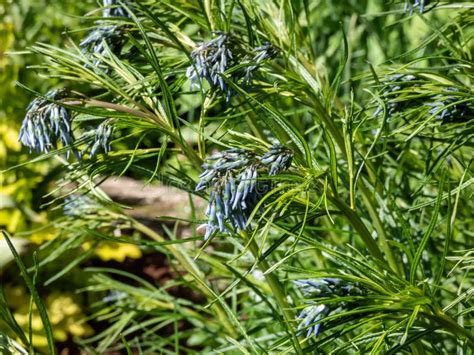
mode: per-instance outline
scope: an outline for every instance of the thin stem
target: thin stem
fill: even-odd
[[[438,311],[433,314],[430,312],[422,312],[426,317],[432,320],[451,333],[457,337],[461,339],[465,339],[469,347],[474,350],[474,334],[467,329],[462,327],[458,323],[441,311]]]
[[[82,105],[89,105],[113,110],[119,112],[123,112],[152,121],[159,125],[165,132],[164,133],[169,136],[170,140],[177,145],[190,160],[196,168],[200,168],[202,160],[199,156],[189,144],[181,139],[173,128],[169,126],[163,118],[147,110],[146,112],[125,106],[107,102],[93,99],[79,99],[81,100],[65,101],[62,103],[73,106]]]
[[[216,299],[215,295],[207,284],[207,283],[203,274],[187,255],[183,253],[173,244],[165,244],[164,246],[189,273],[197,281],[197,285],[206,297],[210,299]],[[219,302],[212,303],[211,307],[215,309],[218,319],[230,335],[235,338],[236,336],[235,329],[229,321],[225,310]],[[164,242],[165,240],[162,236],[143,224],[131,218],[131,221],[135,229],[154,240],[158,242]]]
[[[373,222],[378,235],[381,248],[386,256],[389,267],[399,275],[403,274],[398,265],[390,247],[387,241],[387,237],[384,229],[368,190],[364,185],[363,181],[360,178],[357,185],[362,195],[363,201]],[[361,238],[362,238],[373,255],[383,261],[384,259],[379,248],[365,226],[356,213],[351,213],[349,210],[345,209],[346,205],[341,201],[337,201],[337,203],[341,203],[345,206],[338,205],[339,208],[343,207],[344,209],[343,213],[354,222],[357,220],[361,221],[353,225],[361,234],[362,231]],[[313,102],[323,122],[333,136],[346,161],[348,158],[344,138],[336,127],[333,121],[325,111],[318,99],[314,99]],[[354,211],[353,207],[348,209]],[[359,225],[362,224],[363,228]]]
[[[334,196],[328,195],[328,199],[345,215],[351,224],[356,230],[366,245],[370,253],[375,257],[383,262],[385,261],[382,253],[378,245],[373,238],[371,234],[363,222],[353,209],[346,205],[343,201],[338,198]]]
[[[291,324],[295,320],[296,316],[287,301],[287,296],[286,296],[282,285],[274,274],[265,272],[270,269],[270,267],[267,261],[260,259],[258,246],[253,238],[250,238],[247,232],[241,231],[240,233],[245,240],[249,242],[249,247],[254,257],[258,262],[259,268],[263,271],[265,278],[271,289],[277,303],[282,311],[285,321],[289,327],[287,327],[292,337],[294,346],[298,354],[302,354],[303,353],[297,336]]]
[[[392,270],[398,273],[398,275],[403,275],[403,273],[395,259],[387,240],[388,239],[380,219],[370,196],[371,195],[367,189],[361,181],[360,188],[362,193],[362,197],[367,208],[369,214],[373,223],[375,229],[379,238],[381,248],[387,258],[388,263]]]

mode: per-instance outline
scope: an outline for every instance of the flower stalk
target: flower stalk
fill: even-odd
[[[276,276],[271,272],[266,272],[271,268],[265,259],[261,259],[258,246],[255,240],[249,236],[248,232],[244,230],[239,232],[244,241],[248,242],[249,248],[251,252],[258,264],[259,269],[263,271],[265,279],[270,287],[277,303],[283,314],[284,320],[286,322],[288,330],[292,339],[293,344],[298,354],[302,354],[303,352],[300,345],[300,342],[296,333],[295,333],[293,325],[295,321],[295,314],[287,300],[287,296],[282,285]]]

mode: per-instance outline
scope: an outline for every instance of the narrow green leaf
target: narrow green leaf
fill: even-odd
[[[438,187],[439,191],[438,196],[431,219],[430,223],[424,235],[423,236],[419,246],[413,260],[410,270],[410,282],[415,285],[416,272],[420,262],[422,254],[425,249],[426,245],[434,230],[437,224],[438,217],[442,201],[444,182],[446,172],[444,172]]]
[[[48,344],[49,353],[53,355],[57,353],[54,345],[54,339],[51,324],[49,320],[45,306],[36,289],[29,275],[23,262],[14,247],[10,240],[10,238],[6,231],[1,231],[11,251],[20,270],[20,272],[26,284],[35,303],[42,321]]]

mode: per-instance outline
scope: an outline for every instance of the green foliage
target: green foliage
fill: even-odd
[[[35,303],[40,315],[44,328],[48,342],[48,349],[51,354],[55,354],[54,342],[53,338],[51,325],[48,316],[46,309],[42,300],[39,296],[34,283],[36,278],[31,278],[28,273],[25,266],[6,232],[3,232],[3,236],[5,239],[14,257],[23,278],[30,292],[32,301]]]
[[[27,149],[22,149],[18,139],[18,132],[27,107],[34,96],[16,83],[26,85],[35,92],[42,92],[57,85],[58,81],[51,78],[46,79],[38,77],[38,72],[32,68],[43,60],[26,49],[38,41],[63,46],[69,39],[65,32],[69,28],[77,28],[79,20],[68,14],[86,11],[88,4],[59,2],[52,5],[50,1],[42,0],[37,1],[21,0],[18,1],[3,1],[0,5],[0,64],[0,158],[1,175],[0,200],[1,207],[0,216],[0,226],[11,232],[18,232],[35,228],[47,222],[47,216],[44,210],[40,208],[41,204],[38,198],[46,192],[48,183],[57,177],[58,171],[54,169],[54,164],[37,164],[12,171],[4,172],[5,169],[30,160]]]
[[[0,333],[0,349],[2,353],[7,355],[14,354],[28,354],[28,352],[24,349],[17,343],[6,335],[2,333]]]
[[[61,46],[38,42],[31,50],[45,60],[35,69],[51,79],[51,86],[39,94],[45,105],[59,105],[71,112],[74,141],[37,157],[32,166],[53,156],[61,167],[48,203],[61,209],[66,194],[80,202],[71,205],[69,200],[52,225],[62,233],[41,248],[39,270],[58,262],[64,254],[75,257],[45,284],[62,279],[92,257],[78,252],[84,243],[96,248],[103,240],[138,245],[144,254],[159,255],[173,277],[151,281],[119,267],[88,267],[87,286],[80,290],[95,299],[88,318],[106,326],[94,336],[75,340],[88,352],[185,353],[189,352],[250,353],[473,353],[472,294],[472,123],[474,117],[472,43],[473,4],[458,2],[406,2],[352,1],[227,1],[151,0],[147,1],[110,1],[101,17],[98,11],[89,13],[89,36],[99,36],[81,47],[80,40]],[[175,227],[152,228],[127,212],[127,207],[111,200],[100,186],[106,178],[125,175],[147,183],[159,183],[188,192],[191,217],[167,218]],[[261,164],[278,143],[294,158],[275,174]],[[45,93],[58,83],[68,95],[50,99]],[[26,270],[15,255],[35,302],[40,304]],[[192,197],[204,198],[212,207],[205,212]],[[186,237],[177,234],[184,222],[194,227]],[[238,177],[236,191],[224,192],[229,180]],[[246,221],[236,227],[233,218],[244,214]],[[252,203],[235,195],[252,193]],[[218,202],[220,198],[239,203]]]

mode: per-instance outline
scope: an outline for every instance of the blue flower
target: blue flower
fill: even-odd
[[[125,25],[118,25],[108,24],[107,21],[97,21],[98,27],[92,30],[85,39],[80,42],[80,46],[84,54],[95,54],[92,60],[94,66],[98,66],[102,62],[98,57],[107,55],[107,47],[115,54],[119,55],[125,42],[124,31]],[[103,0],[103,6],[102,13],[104,18],[116,17],[131,18],[127,10],[121,6],[119,2],[115,0]]]
[[[93,137],[83,150],[83,153],[90,149],[89,157],[92,158],[100,151],[107,155],[111,149],[110,143],[114,130],[113,124],[110,120],[106,120],[101,123],[96,127],[95,127],[86,134]]]
[[[433,115],[441,121],[441,124],[466,122],[474,118],[474,107],[472,100],[466,101],[466,97],[471,97],[470,93],[462,93],[459,89],[452,87],[446,89],[443,94],[439,94],[433,97],[433,101],[427,104],[430,108],[429,115]]]
[[[248,87],[251,86],[253,79],[255,71],[260,67],[262,63],[266,60],[275,58],[279,52],[278,48],[277,48],[269,42],[266,42],[261,46],[254,48],[252,52],[253,56],[250,61],[251,64],[246,67],[244,71],[244,85]]]
[[[406,12],[409,11],[411,16],[412,13],[413,15],[414,10],[418,8],[420,14],[424,13],[425,9],[425,7],[429,2],[429,0],[406,0],[405,5],[404,11]]]
[[[102,300],[102,302],[115,304],[118,305],[123,304],[125,299],[128,298],[129,294],[123,291],[114,290],[110,290],[112,291],[109,291],[107,296],[105,296]]]
[[[124,43],[124,38],[122,28],[124,26],[111,25],[106,26],[101,26],[91,31],[87,37],[79,44],[84,54],[95,54],[92,58],[93,65],[98,67],[101,63],[100,57],[107,57],[107,48],[109,48],[112,53],[120,54]]]
[[[207,158],[203,166],[204,171],[200,176],[200,180],[196,187],[196,191],[200,191],[206,188],[211,188],[208,207],[206,211],[207,225],[205,239],[210,238],[217,230],[229,233],[225,222],[230,223],[234,231],[247,230],[248,218],[263,197],[270,189],[269,181],[258,177],[263,173],[275,175],[291,166],[292,152],[280,145],[273,145],[266,154],[261,157],[252,152],[241,149],[232,149],[224,151]]]
[[[252,82],[255,70],[267,59],[274,58],[278,53],[278,49],[269,43],[253,49],[250,57],[244,49],[244,46],[229,34],[221,32],[215,32],[216,37],[209,41],[203,43],[191,52],[192,63],[188,68],[186,74],[191,83],[191,89],[202,80],[206,80],[213,89],[218,89],[225,94],[227,102],[235,91],[227,85],[226,80],[236,83],[243,79],[244,86],[250,86]],[[237,69],[226,72],[234,66],[247,63],[247,66],[242,69]]]
[[[298,331],[298,335],[301,335],[306,329],[306,337],[314,336],[318,336],[322,332],[323,328],[321,322],[329,313],[330,309],[324,304],[317,305],[310,305],[303,309],[298,316],[299,319],[302,319],[297,329]]]
[[[324,319],[332,313],[335,313],[342,309],[350,306],[347,302],[341,301],[337,303],[326,304],[315,301],[314,299],[321,298],[341,297],[350,296],[359,296],[365,294],[357,283],[350,282],[337,278],[322,278],[320,279],[312,279],[296,280],[295,283],[300,289],[304,296],[313,300],[309,301],[307,306],[302,310],[298,317],[301,321],[298,327],[300,335],[303,330],[307,330],[307,337],[312,335],[317,336],[323,331],[323,327],[321,323]]]
[[[126,9],[122,7],[118,1],[114,0],[103,0],[103,17],[123,17],[130,18],[130,16]],[[125,0],[124,3],[126,4]]]
[[[30,152],[34,150],[38,152],[45,153],[58,148],[58,141],[63,147],[70,146],[74,143],[74,138],[72,128],[72,116],[69,110],[52,101],[58,101],[68,96],[67,90],[52,90],[46,94],[44,98],[36,98],[28,105],[26,114],[21,126],[19,136],[19,141],[25,146],[30,148]]]
[[[280,144],[277,144],[272,146],[266,154],[261,157],[261,163],[269,167],[269,175],[271,176],[279,174],[282,171],[288,169],[291,164],[292,158],[292,152]]]

